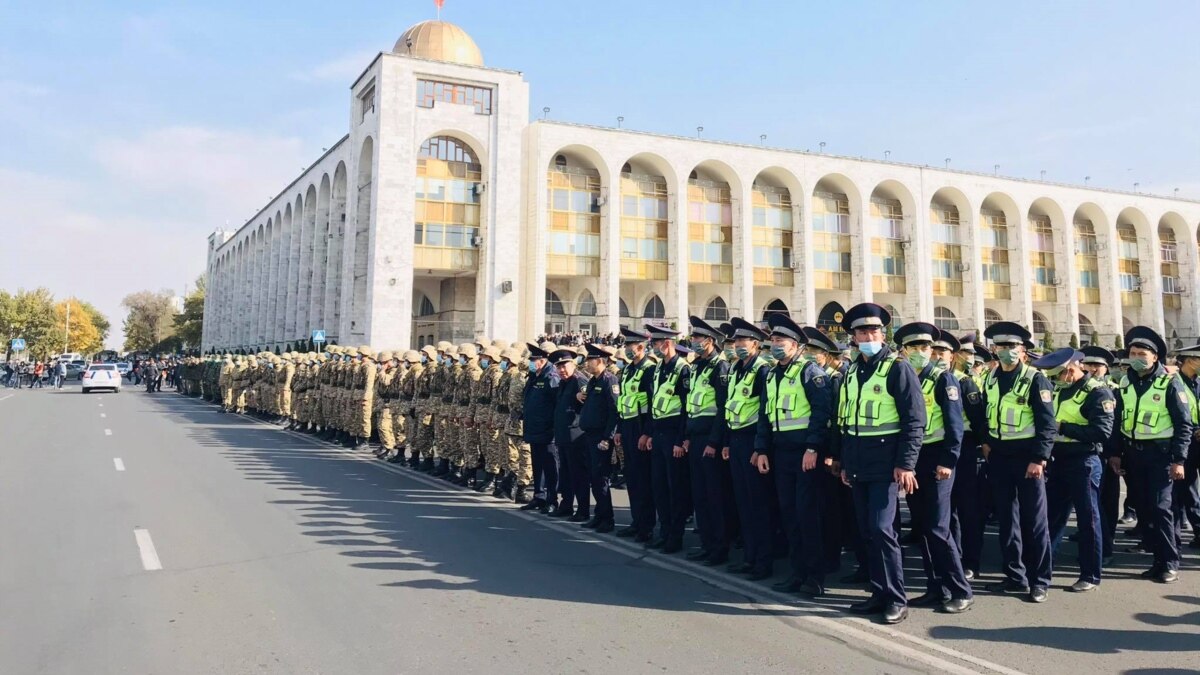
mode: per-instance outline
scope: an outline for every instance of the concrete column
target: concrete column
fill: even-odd
[[[618,332],[620,324],[620,310],[621,228],[622,205],[620,160],[608,162],[609,172],[605,179],[607,190],[601,189],[606,202],[601,208],[601,249],[600,276],[596,294],[598,331],[603,334]]]
[[[851,274],[852,280],[851,305],[874,301],[871,274],[871,244],[869,195],[859,196],[856,203],[854,195],[847,194],[850,208],[851,254]]]
[[[985,307],[984,290],[982,278],[982,239],[980,231],[983,220],[981,202],[976,205],[967,204],[968,211],[964,211],[960,205],[959,216],[963,250],[963,261],[967,268],[962,272],[965,316],[959,317],[976,331],[980,339],[985,325],[984,314]]]
[[[665,311],[665,320],[669,325],[672,321],[681,331],[688,322],[689,308],[688,205],[688,174],[691,169],[676,166],[671,168],[678,177],[674,186],[668,186],[668,277],[664,299]]]
[[[1197,240],[1189,232],[1185,232],[1183,237],[1177,236],[1178,255],[1181,259],[1180,268],[1180,280],[1184,287],[1181,296],[1182,303],[1177,331],[1185,343],[1200,334],[1200,295],[1197,291],[1200,280],[1200,266],[1198,260]]]
[[[313,234],[315,222],[316,195],[314,191],[305,195],[303,226],[301,231],[298,247],[299,258],[295,324],[291,339],[295,341],[307,336],[312,327],[310,323],[310,297],[313,255]]]
[[[267,256],[264,262],[266,276],[265,281],[261,290],[264,294],[265,302],[263,306],[263,313],[260,319],[260,331],[263,341],[269,341],[273,337],[279,285],[280,264],[279,245],[283,235],[284,220],[280,217],[275,220],[272,234],[268,239]]]
[[[293,218],[292,231],[288,251],[288,270],[286,296],[286,306],[284,318],[284,332],[279,341],[293,341],[297,335],[297,321],[299,313],[299,290],[301,247],[305,222],[303,203],[297,199]]]
[[[1100,315],[1097,319],[1096,329],[1101,335],[1101,346],[1112,348],[1112,335],[1123,335],[1123,311],[1118,280],[1119,275],[1118,248],[1115,220],[1115,214],[1111,217],[1106,213],[1105,222],[1093,222],[1098,238],[1098,260],[1100,291]]]
[[[904,235],[910,241],[904,252],[907,281],[903,312],[908,316],[920,321],[933,322],[933,309],[932,268],[926,263],[932,259],[932,245],[930,236],[929,201],[932,191],[927,194],[924,182],[925,174],[922,170],[920,182],[913,191],[915,203],[910,214],[905,206],[904,221]]]
[[[753,175],[749,176],[739,176],[739,181],[742,185],[740,193],[732,194],[732,258],[733,262],[732,290],[729,309],[731,316],[740,316],[751,322],[761,319],[754,301],[753,220]]]
[[[813,231],[810,213],[812,196],[805,192],[795,192],[791,195],[792,205],[793,239],[792,258],[794,271],[792,290],[788,300],[788,305],[792,318],[802,325],[815,325],[817,318],[815,287],[812,281],[813,269]]]
[[[1156,223],[1149,223],[1145,237],[1139,236],[1139,247],[1141,262],[1141,275],[1144,280],[1142,286],[1143,320],[1161,335],[1165,335],[1165,311],[1162,304],[1163,290],[1161,267],[1162,258]]]
[[[1076,334],[1082,343],[1088,336],[1079,335],[1078,269],[1075,261],[1076,239],[1073,219],[1063,223],[1052,222],[1053,229],[1056,234],[1054,238],[1055,250],[1055,267],[1059,282],[1057,286],[1057,306],[1063,307],[1063,311],[1052,311],[1047,317],[1055,333]],[[1055,335],[1057,344],[1065,347],[1068,343],[1069,337],[1059,341],[1060,335]],[[1071,207],[1066,213],[1073,213],[1075,207]]]
[[[1018,322],[1031,329],[1033,308],[1032,299],[1032,267],[1030,261],[1029,242],[1028,204],[1018,202],[1016,217],[1007,216],[1010,253],[1010,274],[1012,299],[1011,303],[1013,316],[1003,318]]]

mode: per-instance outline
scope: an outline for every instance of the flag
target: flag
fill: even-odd
[[[443,8],[444,4],[444,0],[434,0],[434,3],[437,9],[440,10]]]

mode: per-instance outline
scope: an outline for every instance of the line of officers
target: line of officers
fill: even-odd
[[[1067,590],[1084,593],[1097,588],[1113,550],[1122,477],[1138,514],[1139,549],[1154,560],[1141,576],[1165,584],[1178,580],[1184,521],[1200,533],[1196,440],[1200,345],[1178,350],[1169,369],[1166,341],[1150,328],[1138,326],[1126,333],[1122,359],[1101,347],[1065,348],[1035,358],[1030,331],[1013,322],[997,322],[984,332],[994,351],[969,336],[958,338],[926,322],[912,322],[894,331],[895,349],[883,337],[891,319],[885,307],[863,302],[845,313],[842,326],[854,339],[849,348],[783,314],[770,314],[766,330],[737,317],[717,328],[694,316],[686,344],[669,328],[623,329],[624,349],[589,344],[584,351],[545,343],[518,347],[482,340],[473,345],[440,344],[398,354],[331,347],[327,353],[225,359],[214,377],[224,408],[243,412],[254,407],[295,427],[354,445],[378,435],[377,454],[544,513],[634,540],[665,553],[681,552],[686,525],[692,517],[701,542],[686,558],[756,580],[769,578],[782,548],[790,574],[774,588],[815,598],[825,592],[826,577],[839,569],[842,550],[852,550],[858,567],[841,581],[869,584],[870,597],[848,609],[895,624],[906,619],[910,605],[959,614],[971,608],[989,513],[998,523],[1003,578],[987,586],[990,592],[1020,594],[1033,603],[1046,602],[1055,555],[1074,510],[1078,528],[1078,578]],[[904,583],[898,501],[903,492],[925,573],[925,593],[910,600]],[[610,490],[615,467],[625,472],[632,522],[616,529]],[[730,558],[740,542],[741,560]]]

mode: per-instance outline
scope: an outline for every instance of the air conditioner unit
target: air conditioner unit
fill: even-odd
[[[904,239],[900,241],[900,245],[903,249],[907,249],[911,247],[912,243],[912,239]]]
[[[602,207],[607,203],[607,199],[602,196],[597,196],[594,200],[594,205],[598,207]]]
[[[1051,284],[1055,286],[1061,286],[1065,285],[1062,279],[1059,275],[1055,274],[1051,280]]]
[[[486,183],[479,182],[475,184],[473,188],[474,194],[479,195],[483,194],[486,190]]]
[[[800,262],[797,260],[792,260],[790,264],[790,268],[795,271],[799,270],[800,268]]]
[[[477,248],[481,247],[483,242],[483,237],[479,234],[473,236],[472,241],[473,246]]]
[[[966,272],[970,270],[970,263],[964,262],[959,262],[956,266],[957,271],[962,272]]]

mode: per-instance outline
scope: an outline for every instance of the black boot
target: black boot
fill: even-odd
[[[461,469],[461,476],[457,483],[460,487],[469,488],[472,486],[476,479],[476,471],[470,467],[463,466]]]
[[[525,505],[530,503],[530,499],[528,496],[526,486],[518,486],[515,488],[514,499],[514,503]]]
[[[396,449],[394,453],[390,455],[387,459],[388,462],[394,464],[400,464],[405,462],[405,451],[404,446]]]
[[[450,471],[450,467],[448,459],[443,458],[440,461],[437,468],[431,473],[435,477],[442,477],[447,475]]]
[[[492,494],[493,497],[512,501],[512,491],[515,480],[515,474],[508,473],[496,486]]]
[[[475,491],[479,493],[488,493],[496,488],[495,474],[485,471],[484,476],[482,481],[477,481],[478,485],[475,487]]]
[[[422,462],[421,458],[415,450],[410,457],[408,461],[408,468],[414,470],[418,470],[422,466]]]
[[[419,470],[425,473],[431,473],[435,471],[437,466],[433,461],[432,457],[425,457],[421,462]]]

